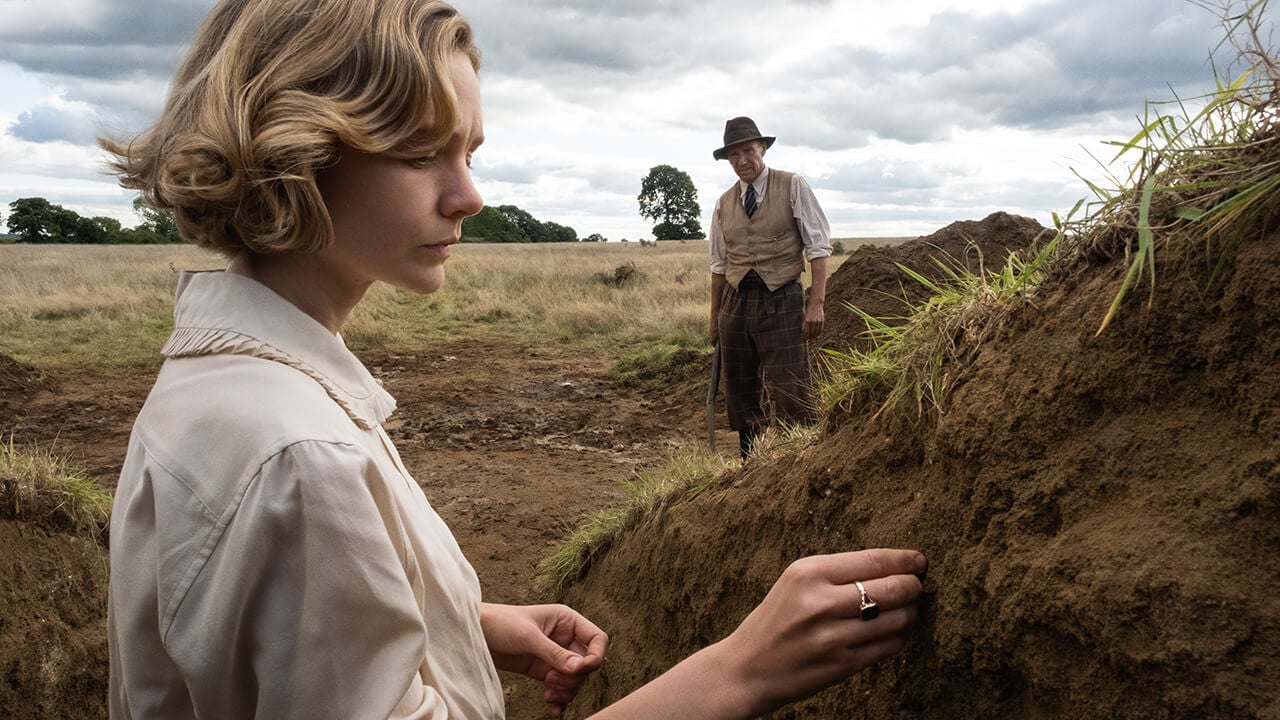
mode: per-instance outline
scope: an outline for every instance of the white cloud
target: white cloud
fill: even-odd
[[[99,133],[101,122],[93,105],[82,101],[67,101],[57,96],[39,100],[31,110],[19,114],[16,121],[8,127],[8,132],[18,139],[38,143],[62,141],[78,145],[91,145]]]
[[[727,117],[748,113],[779,140],[768,161],[806,174],[828,208],[836,234],[925,234],[956,219],[973,219],[998,208],[1048,221],[1052,211],[1064,211],[1085,191],[1070,167],[1091,169],[1085,146],[1131,134],[1145,101],[1207,92],[1214,84],[1206,56],[1222,35],[1214,14],[1186,0],[915,0],[890,6],[831,0],[650,0],[493,0],[458,2],[473,24],[485,58],[482,80],[487,140],[476,159],[476,181],[490,204],[516,204],[538,217],[616,238],[645,236],[650,225],[639,217],[635,197],[648,167],[668,163],[691,174],[705,212],[733,178],[726,165],[711,159]],[[125,136],[143,128],[159,109],[183,46],[214,1],[6,0],[0,18],[0,127],[6,191],[48,186],[49,200],[75,207],[69,194],[43,184],[46,178],[97,178],[103,198],[117,195],[125,218],[130,198],[100,173],[91,135],[102,130]]]

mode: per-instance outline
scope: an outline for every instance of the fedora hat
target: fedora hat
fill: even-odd
[[[747,141],[759,140],[764,142],[766,149],[772,146],[776,138],[771,136],[762,136],[753,120],[748,117],[743,116],[731,119],[726,122],[724,133],[724,146],[713,151],[713,157],[717,160],[726,159],[730,147]]]

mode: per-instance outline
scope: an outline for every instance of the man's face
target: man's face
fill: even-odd
[[[727,159],[740,179],[744,182],[752,182],[759,176],[764,169],[763,157],[766,149],[764,141],[749,141],[732,146],[727,151]]]

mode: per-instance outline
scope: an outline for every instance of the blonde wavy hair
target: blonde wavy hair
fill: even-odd
[[[164,110],[155,124],[128,142],[100,137],[100,145],[115,157],[109,163],[124,187],[140,191],[146,204],[172,211],[183,238],[228,256],[250,253],[314,252],[332,243],[332,224],[316,183],[317,173],[335,163],[342,148],[412,159],[442,150],[458,119],[457,97],[448,74],[452,54],[462,51],[478,72],[481,60],[468,23],[450,6],[437,0],[221,0],[196,32],[189,51],[173,81]],[[418,133],[428,112],[434,121],[429,132]]]

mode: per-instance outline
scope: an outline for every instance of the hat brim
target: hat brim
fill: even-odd
[[[749,138],[735,142],[720,148],[713,151],[713,157],[717,160],[723,160],[727,158],[728,153],[731,148],[751,142],[760,141],[764,141],[766,150],[774,144],[776,137],[770,136],[761,136],[759,137]]]

